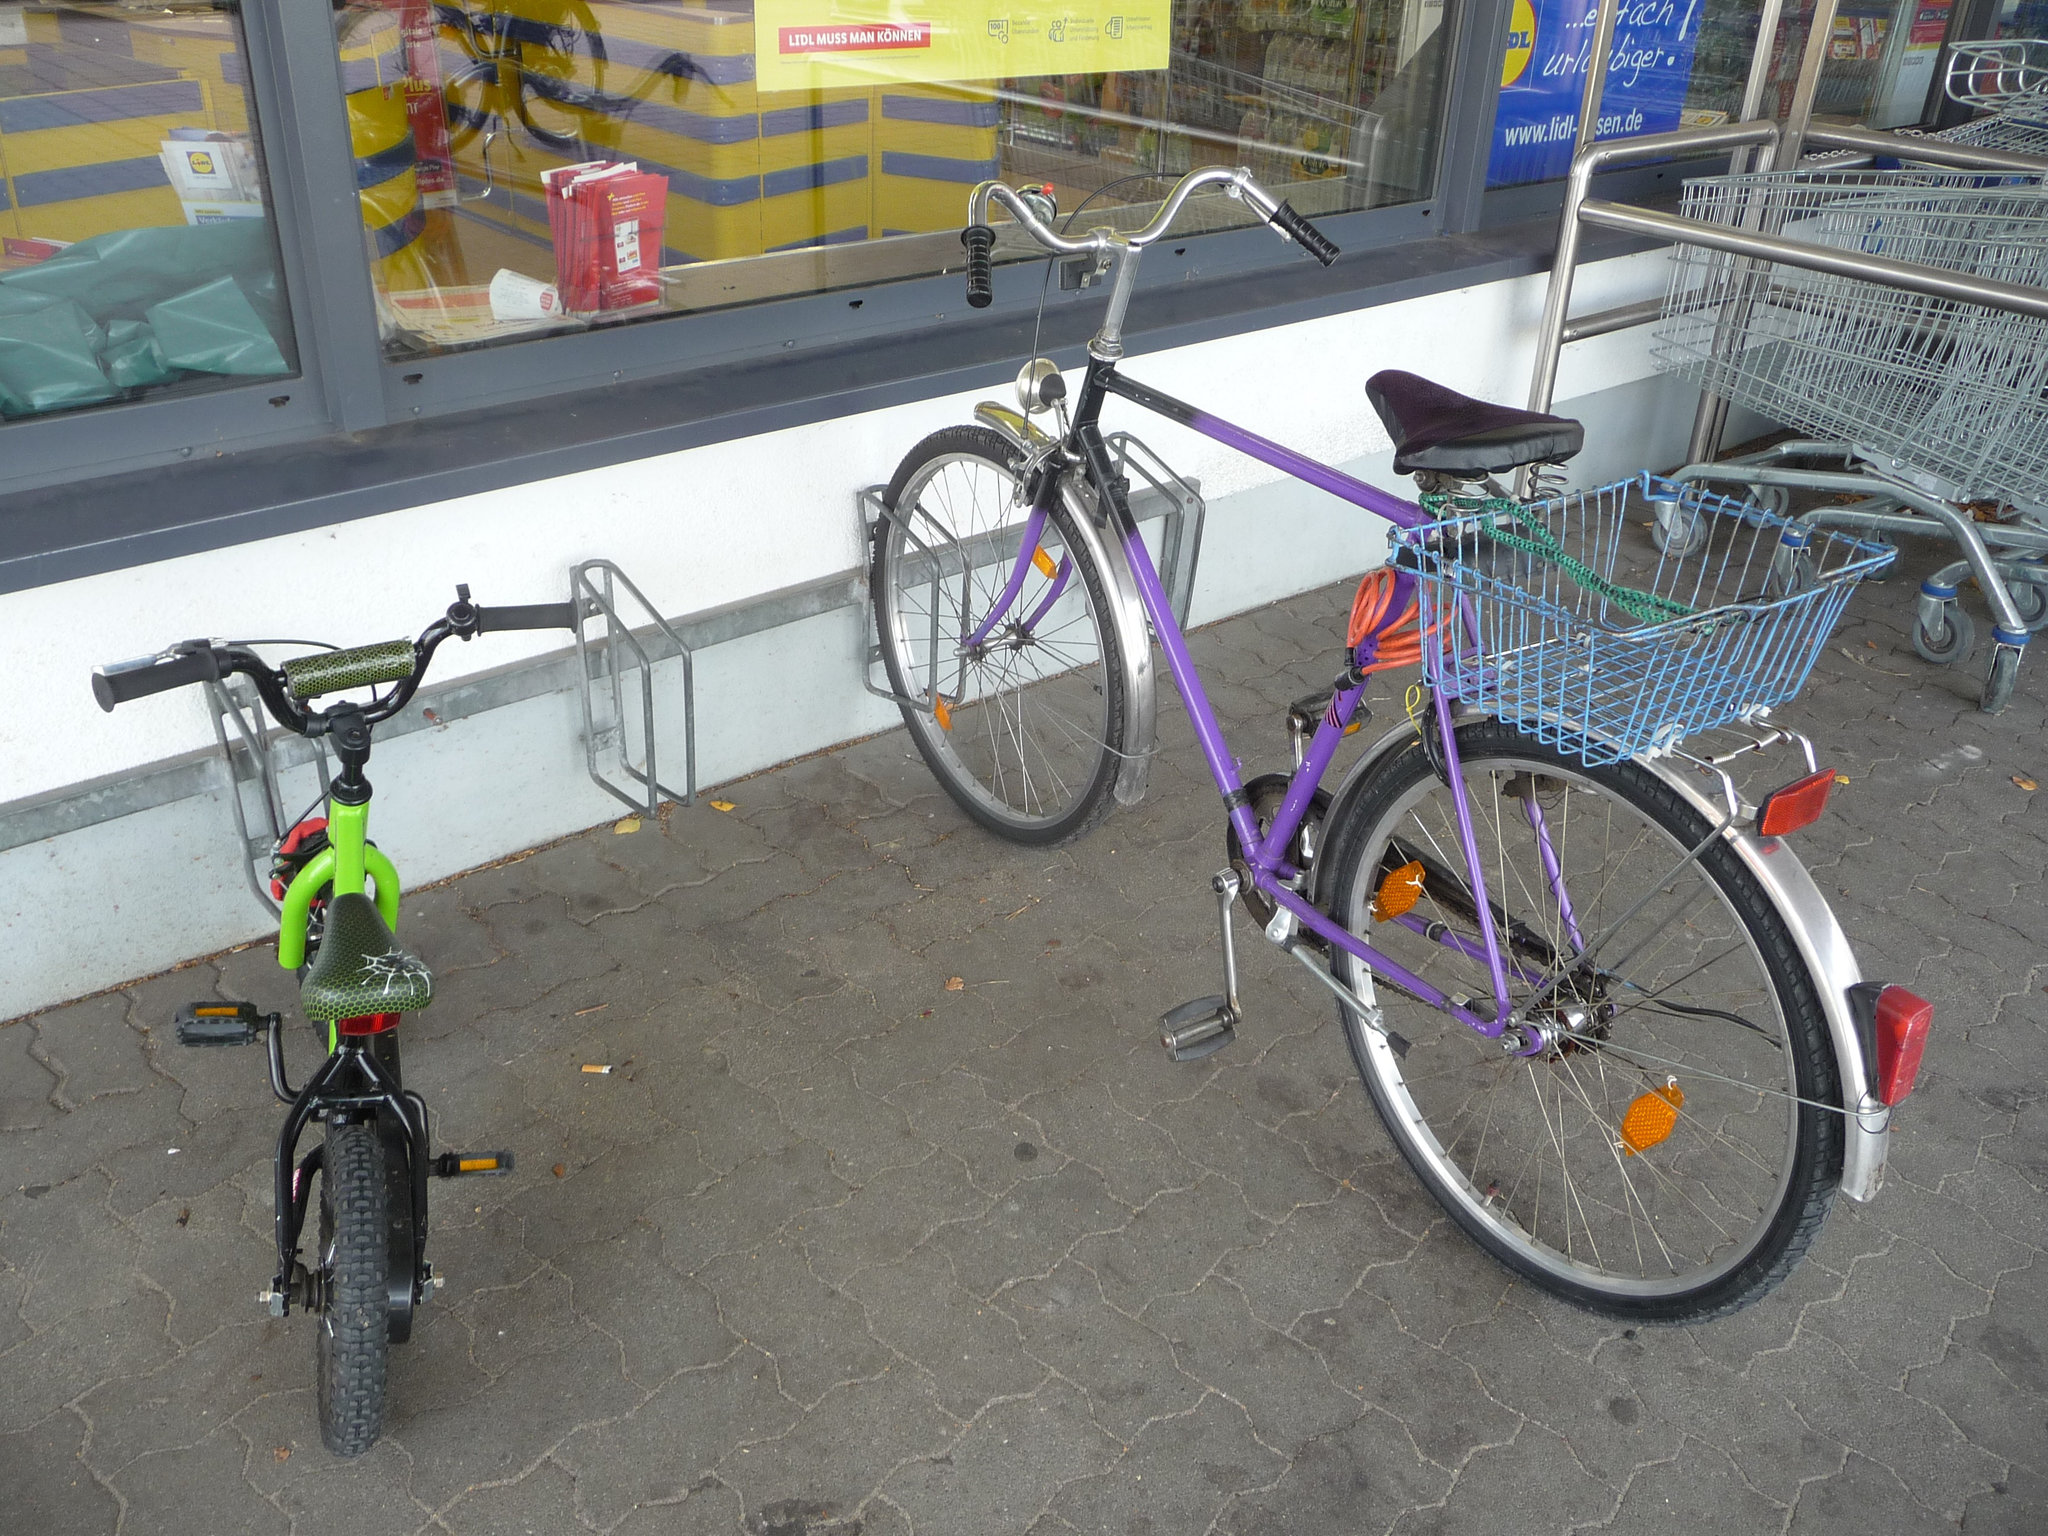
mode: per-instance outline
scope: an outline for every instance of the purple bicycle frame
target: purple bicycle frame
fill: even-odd
[[[1300,874],[1285,856],[1364,694],[1364,684],[1337,690],[1294,775],[1269,831],[1261,835],[1236,764],[1194,665],[1173,608],[1111,468],[1097,422],[1104,395],[1114,393],[1406,529],[1430,520],[1420,507],[1288,448],[1122,376],[1110,361],[1092,360],[1065,447],[1087,465],[1123,549],[1140,599],[1186,706],[1202,753],[1225,800],[1255,887],[1309,931],[1364,963],[1371,972],[1488,1037],[1499,1038],[1509,1026],[1509,975],[1528,981],[1532,973],[1506,959],[1486,887],[1452,722],[1453,699],[1439,690],[1434,711],[1481,943],[1445,934],[1437,942],[1485,962],[1494,992],[1491,1017],[1441,991],[1332,920],[1284,882]],[[1021,593],[1054,492],[1050,476],[1037,498],[1010,578],[990,614],[967,641],[980,644]],[[1554,892],[1570,911],[1543,814],[1531,797],[1524,803]],[[1393,921],[1412,931],[1427,933],[1427,925],[1408,915]],[[1070,568],[1064,560],[1055,581],[1063,586]]]

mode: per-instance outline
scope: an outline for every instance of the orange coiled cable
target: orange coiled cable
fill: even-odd
[[[1424,634],[1434,634],[1440,625],[1432,625],[1426,633],[1418,627],[1419,605],[1412,595],[1399,615],[1388,613],[1396,591],[1395,572],[1383,566],[1366,574],[1359,584],[1352,607],[1346,643],[1354,650],[1368,640],[1375,641],[1373,656],[1356,669],[1362,674],[1421,664]]]

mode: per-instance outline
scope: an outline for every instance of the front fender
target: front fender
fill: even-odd
[[[1113,789],[1117,802],[1127,806],[1141,802],[1146,791],[1156,735],[1157,672],[1143,606],[1121,542],[1106,535],[1081,496],[1077,475],[1063,476],[1060,491],[1079,539],[1110,588],[1108,610],[1102,617],[1113,628],[1127,665],[1123,706],[1123,755]],[[993,402],[983,402],[975,408],[975,420],[1006,438],[1023,453],[1034,456],[1052,446],[1053,440],[1021,414]]]

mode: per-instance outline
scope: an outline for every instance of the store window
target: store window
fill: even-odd
[[[1744,0],[1623,0],[1617,21],[1597,137],[1626,137],[1727,121],[1739,111],[1758,23],[1758,8]],[[1597,9],[1591,0],[1514,0],[1488,183],[1503,186],[1562,177],[1569,166]],[[1920,122],[1928,107],[1952,0],[1840,0],[1814,110],[1818,115],[1888,128]],[[1763,112],[1783,117],[1794,90],[1813,6],[1791,3],[1780,18]]]
[[[248,99],[248,74],[236,3],[155,4],[145,11],[83,0],[70,4],[0,4],[0,417],[13,419],[156,394],[187,392],[297,371],[261,154]]]
[[[1056,6],[1013,0],[717,0],[712,4],[591,0],[365,0],[337,11],[337,41],[385,355],[402,359],[511,339],[934,273],[957,265],[968,189],[986,177],[1052,185],[1063,214],[1086,204],[1090,222],[1139,216],[1192,166],[1241,163],[1308,213],[1332,213],[1413,201],[1431,193],[1446,45],[1443,0],[1091,0]],[[1218,196],[1205,214],[1213,229],[1245,222],[1244,205]]]

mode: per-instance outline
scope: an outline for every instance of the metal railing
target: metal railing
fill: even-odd
[[[1581,103],[1574,157],[1565,192],[1557,250],[1536,343],[1528,406],[1547,411],[1552,404],[1561,350],[1566,343],[1632,327],[1658,318],[1660,303],[1649,300],[1574,318],[1568,316],[1585,224],[1672,244],[1700,246],[1740,256],[1865,280],[1886,287],[2048,318],[2048,290],[1789,239],[1756,229],[1710,224],[1590,195],[1595,175],[1625,164],[1728,152],[1733,171],[1798,165],[1808,146],[1864,158],[1887,157],[1906,163],[2007,175],[2048,176],[2048,158],[1869,129],[1813,123],[1813,110],[1838,0],[1818,0],[1806,34],[1797,85],[1783,125],[1760,115],[1783,0],[1764,0],[1739,121],[1593,143],[1620,0],[1601,0]],[[1696,464],[1714,457],[1725,420],[1726,402],[1704,393],[1697,408],[1688,459]]]

